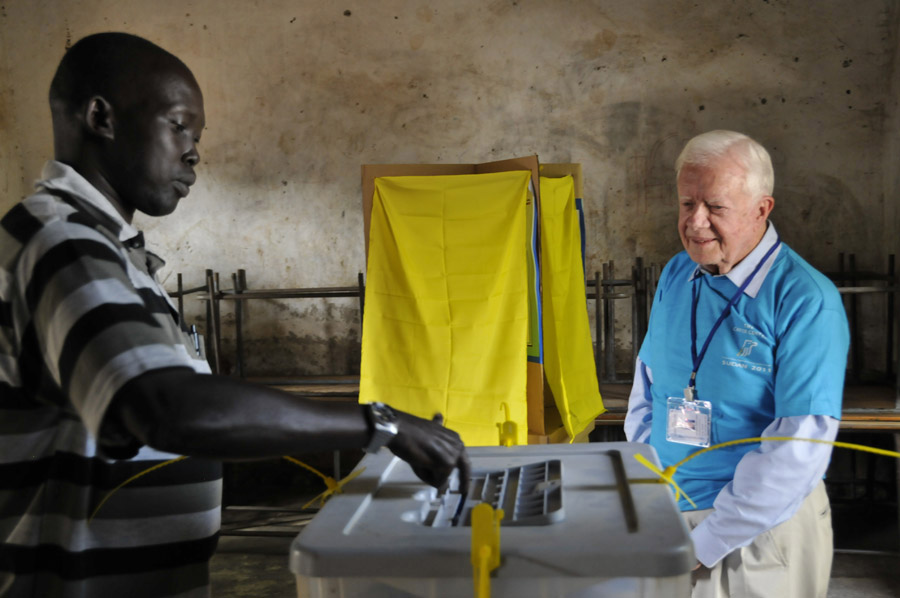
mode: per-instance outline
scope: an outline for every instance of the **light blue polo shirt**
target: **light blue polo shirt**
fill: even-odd
[[[697,373],[695,398],[713,403],[711,444],[757,436],[777,417],[824,415],[840,419],[849,328],[840,296],[833,283],[783,243],[757,273],[713,337]],[[684,251],[678,254],[666,266],[659,281],[647,333],[638,357],[653,371],[651,444],[656,448],[664,468],[697,451],[699,447],[669,442],[666,438],[666,401],[669,396],[683,397],[692,369],[690,324],[692,304],[692,285],[697,286],[697,351],[732,296],[778,238],[772,223],[756,248],[726,275],[712,275],[701,270]],[[675,480],[701,509],[710,508],[719,491],[733,478],[736,465],[744,454],[758,447],[758,442],[719,449],[679,467]],[[692,509],[685,501],[681,510]]]

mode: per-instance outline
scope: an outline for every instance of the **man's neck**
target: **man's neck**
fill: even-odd
[[[716,275],[726,275],[740,264],[758,247],[765,235],[768,228],[767,224],[764,225],[756,237],[755,241],[743,255],[733,263],[725,264],[726,268],[719,264],[715,264],[703,266],[704,269],[710,273]]]
[[[100,192],[110,203],[128,224],[132,224],[134,214],[134,210],[126,208],[118,194],[100,170],[92,165],[89,161],[87,162],[80,160],[68,160],[63,157],[58,156],[54,159],[71,167]]]

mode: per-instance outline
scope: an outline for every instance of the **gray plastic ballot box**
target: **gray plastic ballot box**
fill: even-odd
[[[505,511],[500,530],[501,565],[491,573],[491,597],[558,597],[577,598],[686,597],[690,595],[690,572],[695,562],[689,535],[669,488],[633,458],[639,452],[658,467],[658,459],[652,447],[639,443],[618,442],[563,445],[534,445],[510,447],[475,447],[468,449],[473,470],[468,494],[463,500],[455,472],[447,488],[439,490],[420,482],[408,465],[385,450],[365,457],[358,466],[366,470],[346,485],[342,494],[334,495],[291,544],[290,559],[300,598],[402,597],[453,598],[474,596],[470,517],[471,508],[483,501]]]

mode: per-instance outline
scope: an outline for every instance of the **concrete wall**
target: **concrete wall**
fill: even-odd
[[[543,162],[582,162],[585,174],[589,272],[611,258],[625,271],[636,256],[662,263],[681,247],[676,232],[672,164],[684,140],[706,129],[730,128],[750,133],[770,149],[776,165],[775,221],[785,240],[821,269],[835,269],[838,252],[855,253],[861,267],[883,269],[887,254],[898,249],[897,170],[897,10],[892,2],[879,0],[798,2],[763,0],[700,3],[686,0],[631,0],[627,2],[520,0],[249,1],[5,0],[0,8],[0,204],[4,210],[27,193],[52,149],[45,96],[50,79],[64,48],[84,35],[103,30],[124,30],[147,37],[183,58],[195,73],[205,93],[208,126],[201,145],[200,181],[173,216],[159,220],[139,218],[152,246],[167,257],[166,285],[174,289],[175,272],[183,272],[188,286],[199,284],[207,267],[224,275],[246,267],[251,287],[351,286],[365,266],[359,176],[363,162],[478,162],[536,153]],[[358,314],[354,300],[253,302],[249,314],[254,373],[341,373],[358,367]]]

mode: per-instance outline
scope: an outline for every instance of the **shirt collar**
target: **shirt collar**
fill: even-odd
[[[754,249],[742,260],[724,276],[739,288],[749,275],[750,276],[758,263],[765,255],[778,241],[778,235],[772,222],[768,220],[766,233]],[[755,298],[774,262],[781,250],[780,245],[768,258],[754,278],[745,289],[744,293],[750,297]],[[700,276],[710,273],[698,265],[692,272],[690,277],[691,281]]]
[[[79,173],[71,167],[58,161],[50,160],[44,166],[42,173],[42,179],[34,184],[38,189],[57,190],[65,193],[81,204],[98,211],[114,225],[111,230],[118,230],[118,239],[127,246],[138,246],[143,247],[143,235],[123,218],[108,199]]]

